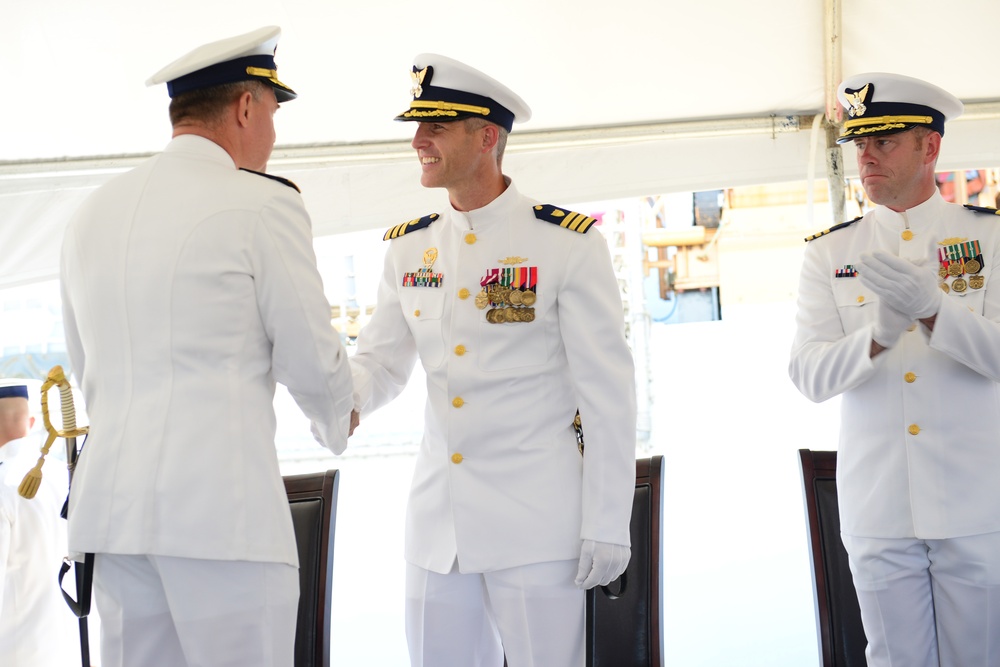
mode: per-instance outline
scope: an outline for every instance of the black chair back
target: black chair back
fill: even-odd
[[[324,472],[283,477],[289,501],[299,557],[300,594],[295,643],[294,667],[330,667],[330,619],[336,507],[339,484],[338,470],[329,470]]]
[[[840,536],[839,509],[836,482],[836,451],[799,450],[805,503],[822,667],[866,667],[865,649],[867,644],[846,550]]]
[[[662,499],[661,490],[663,456],[655,456],[636,461],[636,483],[630,528],[631,542],[631,559],[623,577],[607,587],[591,589],[587,594],[586,635],[587,667],[661,667],[661,582],[660,537]]]

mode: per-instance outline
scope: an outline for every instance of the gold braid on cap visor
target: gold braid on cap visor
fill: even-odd
[[[930,116],[906,115],[899,116],[883,116],[849,120],[844,122],[841,137],[845,136],[865,134],[893,129],[902,129],[908,124],[931,124],[934,119]]]
[[[403,114],[405,116],[428,116],[455,115],[459,112],[471,113],[486,116],[490,115],[490,109],[485,107],[439,101],[427,101],[414,99],[411,103],[411,109]],[[415,109],[430,109],[433,111],[418,111]]]
[[[277,71],[274,69],[267,69],[249,66],[246,69],[246,73],[251,76],[264,78],[284,89],[288,89],[288,86],[277,79]]]

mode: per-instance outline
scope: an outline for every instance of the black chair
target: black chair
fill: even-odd
[[[321,473],[287,476],[283,478],[290,505],[300,564],[300,593],[295,642],[294,667],[328,667],[330,663],[330,619],[336,508],[339,485],[338,471],[333,469]]]
[[[636,483],[630,528],[631,542],[631,560],[622,578],[607,586],[588,590],[586,601],[586,663],[588,667],[661,667],[661,646],[661,563],[660,556],[663,456],[636,460]]]
[[[839,510],[836,483],[836,452],[801,449],[799,453],[807,521],[818,632],[822,667],[866,667],[865,650],[867,643],[847,555],[840,536]]]

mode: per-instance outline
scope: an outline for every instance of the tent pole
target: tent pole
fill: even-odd
[[[846,180],[844,172],[843,153],[840,145],[836,143],[842,111],[837,99],[837,89],[842,79],[842,0],[823,0],[824,10],[824,42],[826,46],[824,53],[825,93],[826,111],[824,124],[826,131],[826,165],[831,211],[834,224],[844,220],[846,195]]]

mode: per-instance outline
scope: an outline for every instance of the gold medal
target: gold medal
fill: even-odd
[[[956,262],[957,263],[950,263],[948,269],[949,275],[954,276],[958,276],[962,274],[962,269],[960,264]]]
[[[947,277],[948,273],[948,269],[945,265],[941,265],[938,271],[938,273],[939,277],[943,279]]]
[[[523,312],[525,317],[524,322],[530,322],[534,321],[535,317],[535,312],[533,308],[526,308]]]
[[[493,323],[497,323],[497,316],[499,312],[497,309],[490,309],[486,314],[486,318],[488,322]]]
[[[479,310],[485,309],[489,302],[489,297],[486,290],[484,288],[476,295],[475,300],[475,305]]]
[[[968,286],[966,282],[963,278],[957,278],[952,282],[951,289],[957,293],[961,293],[966,291]]]
[[[536,301],[536,294],[529,290],[527,290],[522,293],[521,298],[521,303],[526,306],[532,306]]]
[[[949,283],[943,282],[939,284],[940,287],[946,294],[950,292],[950,288],[948,284]]]
[[[975,275],[970,277],[969,282],[969,286],[974,289],[980,289],[984,286],[985,280],[982,275]]]
[[[972,274],[976,274],[980,272],[981,268],[980,262],[974,259],[970,259],[965,262],[965,266],[966,272]]]
[[[522,305],[522,293],[519,289],[515,289],[510,291],[509,298],[509,302],[513,305]]]

